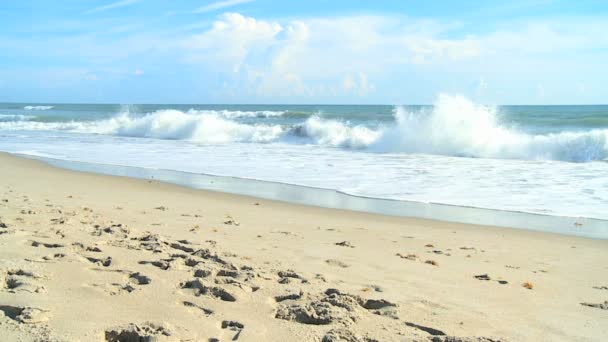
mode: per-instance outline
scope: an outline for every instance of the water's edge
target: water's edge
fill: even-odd
[[[142,179],[152,179],[191,188],[214,191],[312,206],[357,211],[393,216],[410,217],[461,223],[522,229],[601,239],[608,239],[608,221],[598,219],[565,217],[451,205],[408,201],[383,199],[356,196],[333,190],[241,178],[192,173],[172,170],[150,169],[137,167],[70,161],[16,153],[12,155],[38,160],[55,167],[77,171]]]

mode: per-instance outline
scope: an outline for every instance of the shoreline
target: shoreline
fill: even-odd
[[[293,184],[236,177],[206,174],[199,174],[182,171],[165,169],[151,169],[138,167],[65,160],[27,154],[9,153],[15,156],[28,159],[38,160],[55,167],[76,171],[141,179],[152,179],[192,189],[234,194],[269,200],[275,200],[298,205],[304,205],[332,209],[339,209],[383,215],[426,219],[438,221],[530,230],[601,239],[608,239],[608,220],[585,217],[562,216],[521,211],[516,211],[437,203],[430,203],[405,200],[386,199],[354,195],[331,189],[317,188]]]
[[[8,340],[83,341],[109,341],[114,335],[127,332],[164,341],[207,341],[211,339],[245,341],[276,340],[329,341],[342,339],[393,341],[495,341],[597,341],[608,334],[608,317],[602,307],[608,293],[608,241],[544,232],[391,216],[301,205],[218,192],[193,189],[163,182],[66,170],[39,161],[0,153],[0,222],[7,226],[0,229],[0,284],[0,334]]]

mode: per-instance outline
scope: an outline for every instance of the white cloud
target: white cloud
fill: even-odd
[[[339,92],[364,96],[374,91],[375,87],[372,81],[374,77],[390,74],[392,69],[414,64],[428,64],[477,57],[482,51],[477,41],[471,38],[450,40],[436,38],[428,22],[423,25],[416,21],[399,21],[391,18],[368,16],[311,19],[282,22],[260,20],[235,13],[228,13],[221,16],[210,29],[183,41],[181,46],[189,50],[186,60],[194,64],[213,65],[213,69],[248,82],[247,87],[255,86],[259,95],[315,94],[322,91]]]
[[[225,1],[220,1],[214,2],[204,6],[200,7],[193,11],[193,13],[204,13],[213,11],[230,7],[237,6],[237,5],[252,2],[256,0],[223,0]]]
[[[104,84],[137,74],[133,66],[153,72],[145,80],[163,77],[163,81],[180,82],[184,88],[200,89],[197,93],[209,93],[214,102],[231,97],[237,101],[300,102],[347,102],[351,100],[374,102],[429,102],[437,92],[459,92],[491,102],[508,103],[546,102],[551,100],[568,101],[567,97],[576,95],[588,101],[602,102],[606,95],[602,81],[608,78],[608,69],[604,67],[608,54],[608,21],[603,18],[566,18],[496,23],[498,29],[467,34],[467,29],[458,23],[425,20],[389,15],[368,16],[316,17],[293,19],[268,19],[251,17],[236,13],[224,13],[212,23],[206,21],[174,26],[169,30],[124,31],[109,35],[93,32],[77,35],[67,35],[51,40],[34,37],[27,41],[13,37],[0,37],[0,48],[16,56],[25,55],[43,56],[48,60],[69,61],[78,56],[75,64],[97,72]],[[86,77],[75,72],[74,79],[82,80]],[[128,3],[123,1],[102,7],[110,9],[112,5]],[[105,32],[108,26],[104,23],[98,32]]]
[[[142,1],[140,0],[121,0],[123,1],[119,1],[105,5],[96,7],[91,9],[84,12],[84,14],[89,14],[98,12],[102,12],[113,9],[128,6],[136,3]]]

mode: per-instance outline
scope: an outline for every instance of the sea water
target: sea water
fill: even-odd
[[[489,106],[475,103],[458,95],[440,95],[433,105],[191,105],[151,104],[141,105],[0,103],[0,151],[65,160],[169,170],[244,178],[336,190],[343,193],[366,197],[514,211],[548,215],[608,219],[608,106]]]

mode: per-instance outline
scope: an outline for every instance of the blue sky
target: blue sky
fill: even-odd
[[[479,102],[491,104],[565,104],[608,103],[608,2],[544,0],[512,1],[370,1],[314,0],[304,1],[248,0],[193,1],[139,0],[59,0],[0,1],[0,101],[23,102],[206,103],[368,103],[401,104],[433,103],[439,93],[460,94]]]

